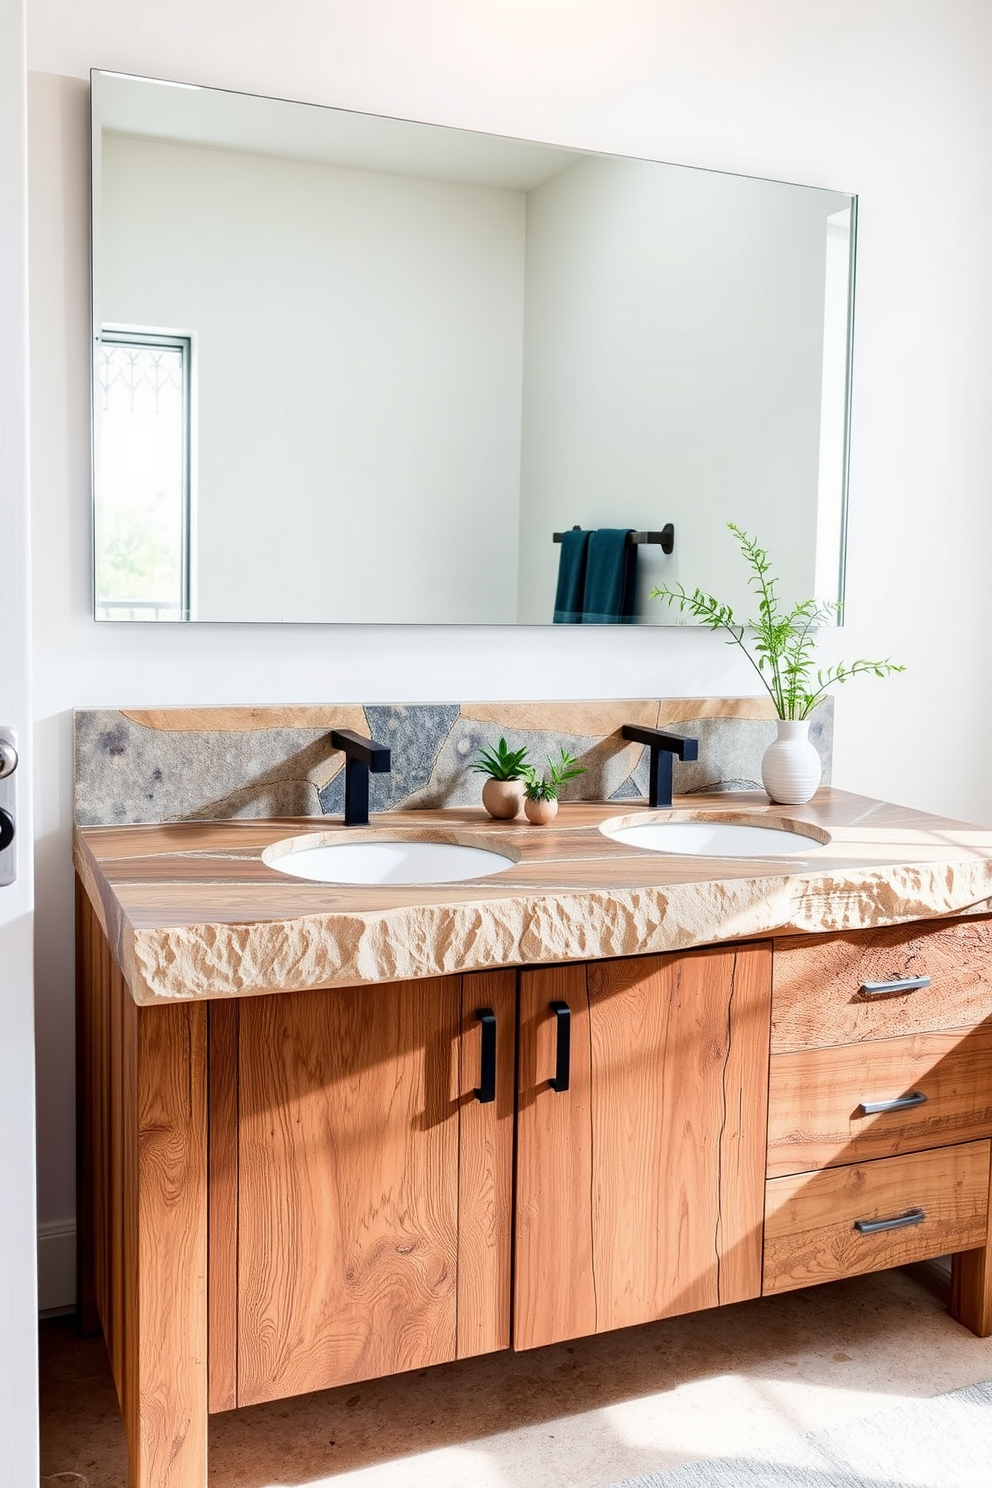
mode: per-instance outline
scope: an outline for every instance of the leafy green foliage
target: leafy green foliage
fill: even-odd
[[[751,663],[771,697],[780,719],[805,720],[830,686],[841,684],[864,673],[880,677],[906,670],[904,666],[890,661],[859,659],[851,663],[835,663],[825,668],[814,668],[815,630],[839,611],[839,604],[806,599],[783,612],[767,552],[748,534],[732,523],[728,524],[751,571],[748,582],[755,595],[758,608],[757,618],[740,624],[730,607],[696,587],[690,594],[683,586],[653,588],[651,598],[661,598],[714,630],[725,630]],[[749,629],[753,635],[749,645],[743,640]]]
[[[99,600],[151,599],[178,602],[180,590],[178,544],[160,502],[151,501],[132,506],[105,506],[100,513],[100,540],[98,546],[97,592]]]
[[[535,800],[557,799],[560,787],[567,781],[585,772],[585,768],[578,765],[577,758],[570,755],[562,748],[557,759],[547,757],[547,772],[543,777],[539,777],[534,766],[526,766],[524,772],[527,783],[525,787],[525,795],[528,799]]]
[[[509,749],[505,738],[501,738],[496,750],[488,748],[481,750],[476,761],[470,768],[474,771],[485,774],[498,781],[507,781],[527,778],[527,773],[531,767],[525,764],[527,752],[526,746],[516,750]]]

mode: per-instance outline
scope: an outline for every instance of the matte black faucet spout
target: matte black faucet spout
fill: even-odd
[[[389,773],[391,762],[390,749],[349,729],[331,730],[330,741],[332,749],[343,750],[346,756],[345,771],[345,826],[369,825],[369,773]]]
[[[654,728],[629,725],[622,728],[622,737],[627,740],[644,744],[650,749],[649,776],[649,803],[651,807],[671,807],[673,787],[673,761],[675,757],[687,762],[698,760],[698,739],[673,734]]]

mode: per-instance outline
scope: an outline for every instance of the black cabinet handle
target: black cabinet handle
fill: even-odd
[[[555,1014],[556,1022],[556,1073],[549,1081],[550,1088],[560,1093],[569,1090],[570,1070],[570,1009],[567,1003],[560,1001],[549,1003],[549,1010]]]
[[[0,851],[6,849],[14,839],[15,833],[14,820],[6,810],[0,809]]]
[[[914,1226],[923,1222],[926,1214],[922,1208],[916,1207],[899,1216],[888,1219],[862,1220],[854,1221],[854,1229],[864,1235]]]
[[[892,1100],[873,1102],[862,1102],[858,1108],[859,1114],[866,1115],[905,1110],[921,1106],[927,1103],[928,1097],[924,1092],[919,1091],[912,1094]]]
[[[474,1095],[480,1103],[489,1103],[495,1101],[496,1089],[497,1020],[491,1008],[480,1008],[475,1010],[475,1015],[481,1024],[481,1053],[480,1086],[474,1089]]]
[[[893,979],[885,981],[873,982],[865,982],[861,984],[860,991],[867,998],[903,994],[927,987],[931,984],[931,979],[928,975],[913,978]]]

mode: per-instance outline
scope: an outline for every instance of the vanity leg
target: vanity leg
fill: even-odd
[[[123,1076],[124,1136],[123,1166],[126,1177],[123,1193],[124,1256],[130,1259],[124,1278],[126,1327],[124,1348],[122,1402],[128,1449],[128,1488],[207,1488],[207,1010],[204,1002],[138,1008],[128,996],[122,1010]]]
[[[952,1268],[950,1308],[951,1316],[978,1336],[985,1337],[992,1335],[992,1183],[990,1183],[988,1230],[985,1247],[952,1255]]]
[[[992,1335],[992,1243],[983,1248],[957,1254],[952,1257],[952,1270],[950,1312],[955,1319],[978,1336],[983,1338]]]

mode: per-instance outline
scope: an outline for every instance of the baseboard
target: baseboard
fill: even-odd
[[[76,1225],[62,1222],[38,1225],[38,1305],[40,1316],[52,1316],[76,1310]]]

